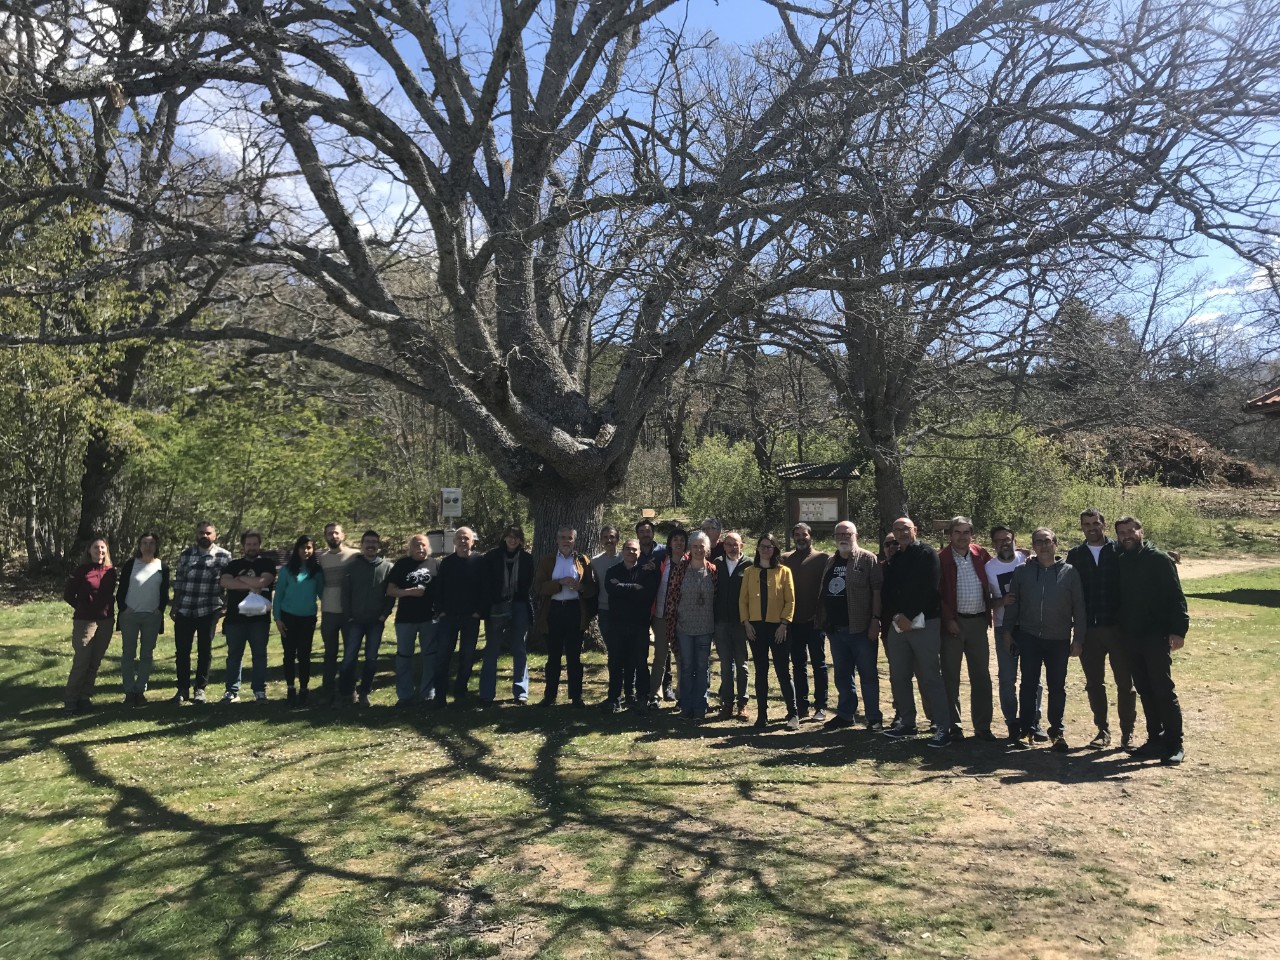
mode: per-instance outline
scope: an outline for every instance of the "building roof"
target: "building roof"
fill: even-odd
[[[776,466],[776,472],[779,478],[785,480],[842,480],[859,478],[861,474],[857,465],[860,461],[850,459],[832,463],[793,463]]]
[[[1257,413],[1269,416],[1280,416],[1280,386],[1248,401],[1243,406],[1244,412]]]

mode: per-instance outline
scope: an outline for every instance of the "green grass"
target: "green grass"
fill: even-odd
[[[1251,862],[1232,845],[1274,846],[1277,810],[1274,764],[1252,755],[1263,742],[1272,744],[1280,644],[1280,575],[1253,573],[1189,582],[1194,630],[1176,669],[1200,762],[1176,771],[1039,751],[1020,756],[977,745],[942,753],[856,733],[772,732],[763,738],[730,723],[690,730],[665,716],[649,721],[568,710],[500,709],[402,714],[391,710],[385,673],[371,711],[287,710],[282,703],[179,709],[155,702],[142,711],[118,707],[118,639],[103,667],[97,713],[68,720],[56,711],[69,659],[65,608],[47,603],[0,610],[0,956],[7,958],[422,957],[683,955],[785,957],[981,956],[1008,950],[1029,932],[1068,955],[1080,942],[1075,933],[1104,931],[1119,957],[1175,896],[1217,918],[1225,907],[1195,897],[1241,897],[1247,889],[1227,864]],[[1158,827],[1170,804],[1183,811],[1212,808],[1221,836],[1193,839]],[[1082,682],[1073,666],[1068,718],[1074,732],[1087,728]],[[172,683],[171,638],[161,638],[157,697]],[[1193,956],[1203,942],[1169,939],[1152,948]],[[1173,865],[1145,864],[1156,845],[1174,844]],[[589,693],[601,695],[602,665],[592,656]],[[1256,725],[1258,736],[1244,752],[1235,731]],[[278,664],[272,662],[272,694],[283,693]]]

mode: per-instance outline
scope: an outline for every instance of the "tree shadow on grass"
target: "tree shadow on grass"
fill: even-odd
[[[1235,588],[1228,591],[1187,593],[1187,599],[1196,599],[1207,600],[1251,606],[1256,606],[1274,608],[1280,608],[1280,589]]]
[[[46,709],[48,664],[34,664],[0,681],[0,695],[36,687],[27,711],[0,731],[4,757],[47,750],[63,759],[75,793],[105,795],[108,844],[60,842],[23,882],[33,893],[6,891],[6,922],[18,929],[62,923],[71,939],[51,956],[79,957],[85,944],[122,938],[122,952],[141,958],[188,958],[193,935],[218,956],[284,954],[299,948],[290,919],[317,882],[343,891],[328,916],[379,939],[362,957],[388,949],[395,922],[380,913],[388,898],[432,896],[430,908],[414,916],[425,955],[446,952],[448,936],[487,937],[497,926],[535,928],[539,952],[581,948],[628,956],[663,935],[712,944],[783,921],[809,944],[833,942],[882,954],[901,947],[900,916],[931,915],[939,881],[928,871],[905,870],[888,840],[899,827],[870,802],[857,816],[841,815],[827,805],[834,769],[871,757],[879,765],[914,760],[927,778],[956,775],[1045,778],[1040,755],[1015,762],[1000,753],[937,751],[866,735],[773,729],[764,735],[735,724],[688,727],[663,714],[609,716],[571,709],[287,710],[282,703],[195,708],[156,704],[138,712],[117,706],[71,720]],[[172,758],[204,754],[193,779],[215,778],[226,789],[207,811],[178,785],[155,786],[106,747],[164,747]],[[230,763],[237,726],[278,722],[279,732],[249,735],[256,752],[293,739],[296,747],[242,771]],[[1014,881],[947,876],[956,897],[1001,901]],[[11,813],[18,821],[55,828],[69,817],[65,804]],[[395,769],[396,755],[368,758],[396,740],[439,759]],[[871,889],[897,907],[897,919],[851,907]],[[284,775],[322,789],[324,803],[281,791]],[[944,842],[916,835],[910,842],[945,864],[955,852]],[[334,946],[309,952],[312,958],[353,955],[351,942],[335,937]],[[601,736],[629,736],[627,749],[601,750]],[[582,876],[566,886],[556,865],[574,864]],[[312,732],[327,735],[309,750],[296,748]],[[533,743],[531,754],[507,749],[514,742]],[[503,796],[513,798],[513,813],[495,808]],[[865,790],[868,785],[849,775],[847,790]],[[760,768],[745,775],[737,758]],[[379,812],[400,818],[378,826]],[[771,782],[784,769],[794,781]],[[176,910],[190,919],[165,921]],[[1018,856],[1043,856],[1030,846]]]

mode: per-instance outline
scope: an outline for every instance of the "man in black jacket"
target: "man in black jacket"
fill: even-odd
[[[1118,589],[1119,545],[1105,535],[1105,517],[1095,508],[1088,508],[1080,514],[1080,527],[1086,539],[1067,553],[1066,562],[1078,572],[1085,595],[1087,629],[1084,635],[1081,662],[1086,681],[1086,690],[1097,733],[1088,746],[1098,749],[1110,747],[1112,739],[1109,726],[1106,664],[1109,658],[1117,690],[1117,710],[1121,736],[1121,748],[1131,748],[1136,714],[1136,695],[1118,624]]]
[[[475,551],[476,535],[472,529],[464,526],[456,529],[453,540],[455,551],[440,561],[436,591],[436,613],[441,616],[442,644],[437,663],[433,706],[440,709],[446,705],[451,662],[455,649],[460,654],[453,690],[455,703],[464,702],[473,668],[481,621],[489,614],[491,603],[489,568],[483,555]]]
[[[917,676],[928,713],[939,721],[936,735],[928,744],[934,747],[945,747],[952,741],[947,719],[949,712],[940,661],[941,602],[939,593],[940,561],[934,549],[916,539],[916,526],[908,517],[896,520],[892,529],[899,548],[885,567],[882,592],[883,628],[890,669],[890,678],[899,720],[883,734],[894,739],[913,736],[917,734],[913,676]]]
[[[749,651],[745,631],[739,615],[739,595],[744,574],[752,565],[750,560],[743,555],[741,534],[732,531],[724,534],[720,542],[723,554],[714,560],[717,586],[714,603],[715,646],[721,669],[721,681],[719,692],[721,707],[720,719],[736,718],[741,721],[747,721]]]
[[[1115,531],[1122,550],[1119,560],[1119,625],[1148,728],[1148,741],[1135,752],[1140,756],[1159,757],[1166,765],[1180,764],[1184,758],[1182,715],[1171,674],[1172,652],[1182,648],[1189,625],[1186,601],[1174,563],[1168,555],[1145,542],[1141,523],[1135,517],[1125,516],[1116,521]]]
[[[532,621],[532,608],[530,598],[534,561],[525,544],[523,529],[516,524],[506,527],[500,544],[483,555],[489,571],[490,592],[493,601],[486,624],[486,642],[479,684],[479,696],[482,702],[491,703],[496,699],[498,658],[503,648],[509,645],[512,655],[512,684],[513,702],[518,705],[527,705],[529,681],[527,665],[527,637]]]
[[[640,563],[640,543],[634,538],[624,542],[621,553],[622,561],[607,568],[604,589],[609,596],[610,629],[613,639],[608,648],[608,692],[604,707],[611,712],[621,712],[624,678],[634,677],[637,690],[649,690],[648,656],[650,613],[658,587],[658,571]],[[645,710],[645,701],[640,697],[634,703],[635,710]]]

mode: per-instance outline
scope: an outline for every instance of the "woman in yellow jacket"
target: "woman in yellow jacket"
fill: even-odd
[[[739,614],[752,652],[758,713],[755,723],[757,729],[767,728],[768,677],[770,656],[787,710],[786,725],[789,730],[799,730],[799,724],[794,687],[790,671],[790,648],[787,631],[793,617],[795,604],[794,586],[791,571],[781,563],[781,549],[772,534],[765,534],[759,539],[753,565],[743,576],[739,599]]]

